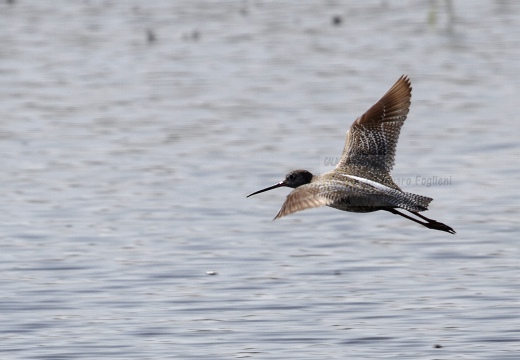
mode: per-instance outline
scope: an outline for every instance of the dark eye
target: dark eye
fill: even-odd
[[[295,176],[294,174],[290,174],[288,177],[289,180],[294,180]]]

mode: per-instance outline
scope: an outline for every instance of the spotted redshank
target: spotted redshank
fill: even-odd
[[[418,213],[427,210],[432,198],[402,191],[392,178],[390,173],[394,164],[395,151],[401,127],[406,119],[411,101],[411,84],[408,76],[403,76],[364,114],[355,120],[347,133],[344,149],[339,162],[334,170],[320,175],[314,175],[306,170],[296,170],[287,174],[284,180],[264,189],[252,193],[247,197],[280,187],[295,188],[289,195],[274,220],[298,211],[321,206],[328,206],[345,211],[362,213],[383,210],[403,217],[429,228],[455,234],[454,230],[449,226]],[[416,216],[416,218],[396,210],[403,209]]]

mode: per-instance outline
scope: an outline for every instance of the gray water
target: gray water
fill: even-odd
[[[232,359],[518,359],[520,355],[520,203],[519,180],[520,1],[375,1],[353,2],[329,1],[27,1],[0,2],[0,183],[1,187],[0,216],[0,355],[1,359]],[[347,128],[403,74],[410,75],[413,87],[412,109],[401,133],[393,175],[406,190],[435,198],[426,215],[454,227],[456,235],[433,231],[388,213],[352,214],[328,208],[312,209],[272,222],[289,189],[279,189],[246,199],[247,194],[281,180],[287,171],[301,167],[317,173],[332,169],[329,160],[339,157]],[[334,15],[343,21],[334,26]]]

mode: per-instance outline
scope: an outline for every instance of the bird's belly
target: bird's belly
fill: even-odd
[[[373,197],[370,196],[366,197],[349,197],[338,200],[331,204],[329,206],[339,210],[352,212],[363,213],[371,212],[379,210],[386,208],[395,207],[380,199]]]

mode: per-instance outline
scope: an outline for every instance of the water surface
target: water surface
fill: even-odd
[[[164,358],[195,359],[341,359],[350,358],[421,359],[517,359],[520,348],[520,271],[518,165],[520,128],[518,124],[520,4],[514,1],[390,2],[265,2],[129,1],[37,2],[19,1],[0,3],[0,130],[1,238],[0,352],[5,359]],[[289,190],[281,189],[246,199],[247,194],[278,181],[290,170],[303,167],[317,173],[332,169],[325,159],[340,156],[346,129],[403,74],[410,75],[413,87],[412,107],[399,142],[394,173],[406,190],[435,198],[427,215],[455,228],[457,236],[429,230],[387,213],[359,214],[343,213],[330,208],[314,209],[271,222]],[[426,186],[435,179],[451,179],[447,184]],[[334,15],[343,20],[334,26]]]

